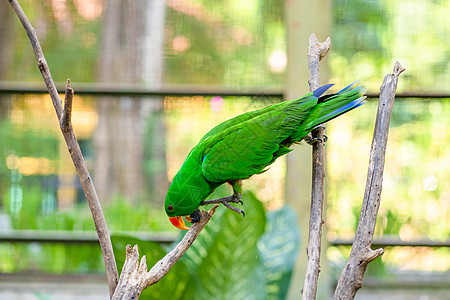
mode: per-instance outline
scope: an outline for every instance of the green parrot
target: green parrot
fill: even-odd
[[[191,150],[179,171],[175,176],[168,190],[165,201],[165,210],[171,223],[179,229],[189,230],[181,217],[185,217],[190,222],[198,222],[200,216],[198,206],[213,203],[222,203],[227,207],[244,215],[243,211],[228,203],[242,203],[242,180],[261,173],[279,157],[291,151],[291,145],[309,137],[308,133],[318,126],[365,103],[365,88],[356,81],[335,94],[323,95],[333,84],[323,86],[301,98],[271,105],[261,109],[242,114],[223,122],[212,129],[202,137],[198,144]],[[204,201],[217,187],[228,182],[233,187],[233,195],[215,200]]]

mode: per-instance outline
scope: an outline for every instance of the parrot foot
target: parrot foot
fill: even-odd
[[[317,143],[325,143],[328,139],[329,138],[325,135],[323,135],[323,138],[312,138],[312,136],[308,135],[304,138],[304,139],[307,144],[312,145],[313,145]]]
[[[245,218],[245,213],[243,210],[231,205],[230,203],[238,203],[243,204],[242,200],[241,199],[242,195],[236,193],[231,196],[223,197],[218,199],[210,200],[206,200],[202,202],[201,201],[201,205],[205,205],[212,204],[221,203],[226,207],[231,210],[239,214],[242,214]]]
[[[200,222],[201,218],[201,214],[199,209],[195,210],[190,216],[189,214],[190,221],[191,223],[195,223]]]
[[[328,137],[324,134],[323,133],[323,138],[313,138],[312,136],[312,132],[305,137],[304,138],[305,142],[309,144],[309,145],[313,145],[317,143],[325,143],[328,139]],[[325,126],[321,125],[319,125],[313,128],[315,129],[311,130],[313,131],[317,129],[325,129]]]
[[[245,217],[245,212],[243,210],[231,205],[228,202],[224,201],[226,202],[222,202],[224,206],[233,211],[239,214],[242,214],[243,217]],[[240,201],[241,203],[243,202],[241,201]]]
[[[243,205],[242,196],[243,195],[237,192],[236,192],[231,196],[229,197],[233,197],[231,198],[233,199],[227,202],[238,203],[242,205]]]

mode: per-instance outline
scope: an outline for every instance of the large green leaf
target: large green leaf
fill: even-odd
[[[225,212],[225,208],[218,208],[216,212],[211,220],[202,231],[197,238],[184,255],[181,260],[187,265],[190,273],[194,275],[196,274],[199,267],[201,266],[204,259],[208,254],[210,247],[214,244],[216,235],[222,230],[220,224]]]
[[[186,264],[182,261],[178,261],[172,269],[157,283],[144,290],[140,298],[145,300],[156,299],[163,299],[169,297],[172,299],[184,299],[183,295],[194,293],[195,286],[192,281],[191,276],[188,271]],[[113,235],[111,238],[114,252],[118,267],[118,271],[122,269],[125,259],[126,244],[138,245],[140,256],[146,255],[148,268],[150,268],[159,260],[166,255],[166,251],[157,243],[145,241],[133,237],[121,235]]]
[[[297,218],[295,212],[288,206],[286,205],[277,211],[269,212],[267,216],[267,221],[266,230],[258,242],[258,251],[264,266],[264,271],[266,283],[267,299],[273,300],[278,299],[285,299],[288,289],[293,269],[297,256],[300,244],[300,234],[297,223]]]
[[[263,267],[258,255],[256,245],[265,228],[265,213],[262,204],[250,193],[246,193],[243,200],[244,204],[243,208],[246,212],[245,218],[227,209],[219,218],[213,218],[208,226],[212,225],[203,238],[209,248],[202,255],[201,263],[197,270],[197,289],[196,298],[203,299],[266,299],[266,294]],[[210,230],[213,234],[213,241],[209,242],[207,234]]]
[[[215,241],[215,236],[224,228],[221,228],[221,220],[227,210],[222,206],[217,209],[212,219],[202,231],[199,235],[196,240],[191,246],[181,260],[185,262],[188,267],[189,271],[195,277],[197,272],[198,267],[202,264],[203,260],[207,255],[211,246],[212,246]],[[208,199],[215,199],[220,198],[226,196],[230,194],[230,188],[225,185],[218,187]],[[206,210],[210,209],[214,205],[210,205],[200,208]],[[180,241],[178,241],[172,246],[174,247]],[[185,235],[181,235],[180,240],[183,236]],[[184,230],[183,233],[187,233]]]

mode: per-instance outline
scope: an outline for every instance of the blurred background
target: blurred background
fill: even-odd
[[[379,88],[384,77],[397,59],[407,69],[400,77],[389,136],[381,205],[378,216],[374,247],[385,247],[385,254],[369,265],[358,299],[446,299],[450,292],[450,64],[450,6],[448,1],[432,0],[329,0],[325,1],[237,0],[210,1],[204,0],[49,0],[41,1],[21,0],[20,4],[35,28],[54,79],[62,92],[67,77],[75,90],[73,126],[99,195],[120,265],[126,244],[139,243],[141,252],[156,262],[180,237],[180,232],[169,223],[162,207],[168,186],[190,150],[211,127],[235,115],[281,101],[300,97],[309,91],[306,54],[309,35],[314,31],[321,42],[330,35],[333,47],[321,64],[321,81],[336,83],[335,91],[358,79],[368,88],[369,101],[366,105],[327,124],[326,165],[327,169],[321,280],[318,299],[329,299],[348,255],[358,220],[365,184]],[[89,209],[62,136],[28,38],[7,1],[0,2],[0,295],[2,299],[104,299],[108,293],[102,259]],[[301,142],[288,157],[281,158],[264,174],[255,176],[244,183],[245,219],[221,209],[173,272],[143,296],[149,299],[196,297],[202,299],[298,299],[303,280],[309,216],[311,147]],[[231,193],[225,186],[211,197]]]

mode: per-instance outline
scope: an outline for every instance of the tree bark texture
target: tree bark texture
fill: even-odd
[[[322,225],[323,223],[322,216],[324,197],[324,179],[325,175],[324,148],[323,142],[324,138],[324,127],[320,126],[312,131],[312,137],[313,141],[321,141],[313,143],[312,161],[312,187],[310,213],[309,230],[307,253],[307,259],[304,283],[302,294],[302,299],[315,299],[317,290],[318,280],[320,269],[320,257],[321,247]],[[311,92],[317,89],[320,85],[319,62],[327,53],[331,46],[331,41],[328,37],[325,42],[319,43],[315,34],[311,34],[309,41],[308,60],[309,74],[309,86]]]
[[[66,106],[63,110],[62,104],[39,42],[36,33],[19,4],[16,0],[8,0],[22,24],[29,38],[37,60],[38,66],[51,97],[60,126],[62,132],[85,194],[93,217],[95,226],[99,240],[106,269],[107,278],[110,294],[112,296],[118,281],[118,273],[109,233],[99,200],[80,148],[75,136],[70,120],[70,115],[72,108],[73,91],[70,87],[68,82],[66,88]]]
[[[394,66],[393,73],[385,76],[383,83],[380,89],[380,94],[377,114],[369,160],[369,165],[365,193],[354,241],[348,261],[341,274],[337,285],[333,299],[354,299],[358,289],[362,287],[363,277],[368,264],[375,259],[383,254],[383,249],[372,250],[371,248],[378,210],[380,205],[385,156],[389,130],[389,125],[392,112],[399,75],[405,70],[397,61]]]

